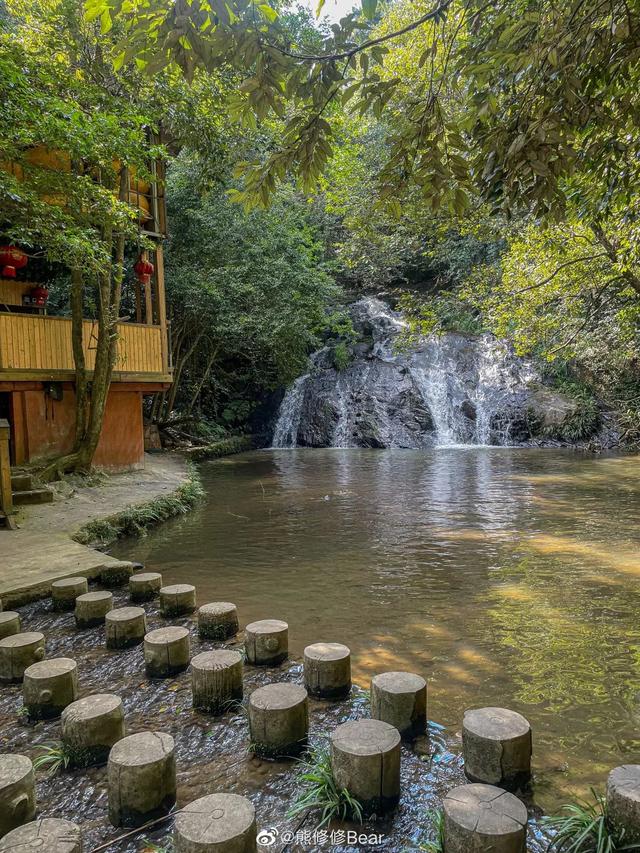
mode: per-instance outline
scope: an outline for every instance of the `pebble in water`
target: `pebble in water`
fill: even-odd
[[[309,727],[308,698],[306,690],[301,686],[285,682],[266,685],[255,690],[249,698],[249,723],[252,746],[254,751],[258,756],[270,758],[297,756],[306,747]]]
[[[394,671],[375,675],[371,681],[371,717],[382,720],[397,728],[403,738],[410,740],[425,733],[427,718],[427,685],[425,679],[415,673]]]
[[[275,666],[287,659],[288,655],[288,623],[278,620],[262,620],[248,624],[245,629],[245,648],[248,663],[256,665],[266,665]]]
[[[63,657],[50,659],[33,664],[25,670],[23,685],[23,702],[30,719],[34,720],[54,718],[59,716],[66,707],[78,698],[78,668],[75,660]]]
[[[161,732],[143,732],[123,738],[116,743],[109,754],[107,773],[109,798],[109,820],[114,826],[133,827],[140,826],[148,821],[168,813],[176,802],[176,769],[173,738],[168,734]]]
[[[530,724],[521,714],[504,708],[489,707],[465,712],[462,731],[465,775],[472,781],[493,785],[513,791],[529,780],[531,772],[532,736]]]
[[[0,837],[26,822],[34,819],[36,807],[35,776],[31,760],[27,756],[12,754],[0,754]]]
[[[514,795],[494,786],[482,784],[471,784],[458,787],[449,792],[443,803],[444,821],[444,853],[525,853],[526,845],[527,810],[523,803]]]

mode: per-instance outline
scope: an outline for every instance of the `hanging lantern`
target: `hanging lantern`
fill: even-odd
[[[145,255],[141,254],[138,260],[134,266],[134,271],[141,285],[146,286],[150,284],[152,275],[155,269],[154,265],[147,259]]]
[[[30,292],[31,304],[38,307],[42,307],[46,306],[49,294],[49,290],[45,287],[41,286],[35,286]]]
[[[27,255],[19,248],[13,245],[0,247],[0,265],[2,265],[2,276],[6,278],[15,278],[17,270],[25,267],[28,261]]]

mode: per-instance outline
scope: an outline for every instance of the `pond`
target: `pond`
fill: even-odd
[[[197,585],[199,603],[224,599],[238,604],[241,624],[267,617],[289,622],[292,655],[299,658],[306,644],[319,641],[343,642],[352,649],[355,682],[365,689],[373,673],[400,668],[423,674],[429,681],[428,714],[455,740],[465,708],[496,704],[518,710],[530,720],[534,735],[535,803],[548,810],[604,784],[608,771],[617,764],[640,762],[640,457],[594,457],[567,451],[449,446],[428,451],[298,450],[260,451],[203,464],[200,470],[208,497],[196,511],[153,532],[142,541],[119,543],[112,552],[162,572],[165,583],[183,581]]]

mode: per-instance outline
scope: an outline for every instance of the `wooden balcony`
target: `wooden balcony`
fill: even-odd
[[[32,314],[0,313],[0,381],[61,381],[73,379],[74,367],[70,319]],[[170,382],[171,378],[165,329],[160,326],[128,323],[119,323],[118,330],[117,358],[112,381],[129,382]],[[83,329],[84,347],[87,367],[90,371],[94,365],[97,327],[93,321],[85,320]]]

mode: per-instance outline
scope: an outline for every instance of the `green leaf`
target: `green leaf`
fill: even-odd
[[[269,22],[269,23],[273,23],[278,17],[277,11],[267,4],[259,4],[258,8]]]
[[[362,10],[365,17],[369,20],[373,19],[376,13],[377,5],[377,0],[361,0]]]

